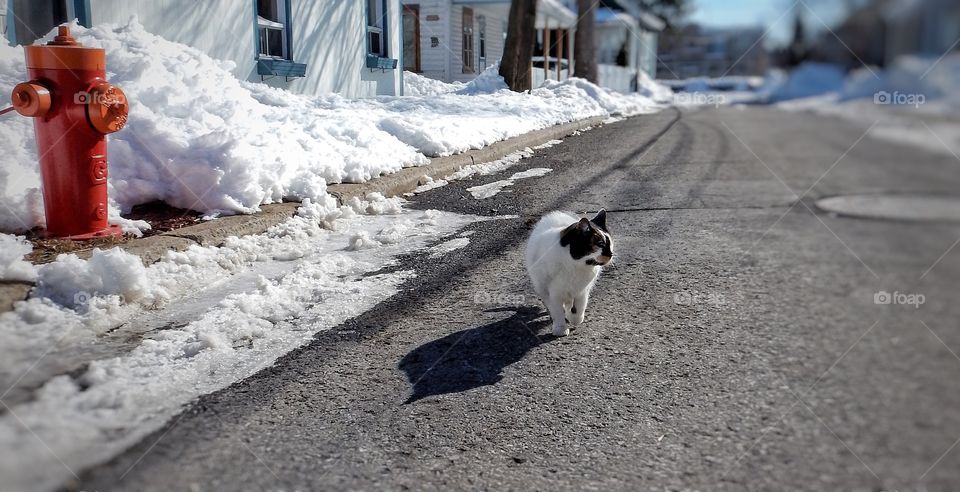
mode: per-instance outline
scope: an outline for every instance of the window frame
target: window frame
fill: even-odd
[[[477,50],[479,70],[481,72],[486,69],[486,53],[487,49],[486,44],[486,16],[482,14],[476,18],[478,27],[476,51]]]
[[[476,51],[474,36],[475,22],[474,10],[469,7],[462,7],[461,16],[461,54],[462,68],[461,73],[466,74],[476,74],[476,61],[475,59]],[[465,21],[469,16],[470,22],[469,33]]]
[[[401,35],[404,42],[401,46],[401,51],[403,54],[404,70],[407,70],[406,64],[407,62],[405,49],[406,47],[406,33],[404,23],[404,17],[408,15],[412,16],[414,21],[414,41],[413,46],[414,54],[412,71],[415,73],[422,73],[421,56],[421,39],[420,4],[405,4],[402,6],[401,23]]]
[[[258,0],[253,0],[255,17],[254,20],[256,28],[256,59],[262,59],[285,60],[292,61],[292,51],[290,13],[290,0],[270,0],[276,5],[278,21],[273,21],[265,18],[260,15]],[[264,34],[270,31],[279,31],[281,36],[281,55],[269,54],[269,47],[265,47],[264,43],[269,43],[269,35],[264,39]]]
[[[388,30],[389,12],[386,0],[366,0],[365,4],[366,16],[364,30],[366,40],[367,54],[381,58],[389,58],[390,47],[388,37]],[[378,50],[374,50],[372,39],[373,34],[379,35],[379,43]],[[370,12],[371,3],[376,8],[376,12]]]

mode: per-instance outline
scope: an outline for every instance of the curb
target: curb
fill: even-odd
[[[395,173],[379,177],[366,183],[354,184],[335,184],[327,187],[327,192],[336,197],[341,205],[353,197],[362,198],[372,192],[379,192],[388,197],[400,195],[412,191],[421,184],[420,180],[424,175],[439,179],[451,175],[463,167],[498,160],[514,152],[568,136],[577,131],[602,124],[608,117],[593,117],[526,133],[516,137],[494,143],[483,148],[449,156],[432,158],[429,165],[405,168]]]
[[[352,184],[335,184],[327,187],[327,192],[336,198],[340,206],[354,197],[362,199],[372,192],[378,192],[388,197],[400,195],[411,191],[418,187],[423,176],[431,176],[438,180],[454,173],[463,167],[498,160],[514,152],[566,137],[578,131],[603,124],[607,117],[593,117],[530,132],[477,149],[450,156],[432,158],[429,165],[405,168],[395,173],[381,176],[366,183]],[[160,260],[167,251],[184,251],[192,245],[221,246],[229,236],[242,236],[260,234],[294,216],[300,203],[285,203],[262,205],[260,213],[228,216],[148,237],[130,240],[117,246],[129,253],[140,257],[146,266]],[[14,303],[27,298],[34,284],[23,282],[0,282],[0,313],[12,311]],[[88,259],[92,254],[92,249],[72,253],[83,259]]]

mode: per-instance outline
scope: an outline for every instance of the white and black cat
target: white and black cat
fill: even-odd
[[[566,212],[554,211],[541,218],[532,232],[526,247],[526,267],[534,288],[546,306],[553,321],[553,333],[556,337],[569,335],[568,320],[574,326],[580,325],[583,321],[590,293],[603,265],[607,264],[612,258],[612,239],[606,228],[606,212],[602,208],[593,219],[579,218]]]

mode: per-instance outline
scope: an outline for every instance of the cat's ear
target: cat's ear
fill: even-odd
[[[577,224],[577,228],[579,232],[586,233],[590,232],[591,227],[589,220],[585,218],[581,218]]]
[[[605,231],[607,230],[606,223],[606,213],[605,209],[600,209],[596,216],[592,220],[592,222]]]

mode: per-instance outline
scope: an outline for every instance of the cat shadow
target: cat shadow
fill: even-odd
[[[538,331],[549,324],[549,316],[541,318],[545,314],[539,307],[522,306],[515,308],[496,308],[485,312],[515,311],[510,317],[478,327],[459,331],[424,344],[412,350],[399,361],[398,368],[405,372],[412,386],[412,393],[404,404],[409,404],[430,396],[462,392],[478,387],[496,384],[503,378],[502,372],[504,368],[520,360],[533,348],[556,339],[551,334],[538,334]]]

